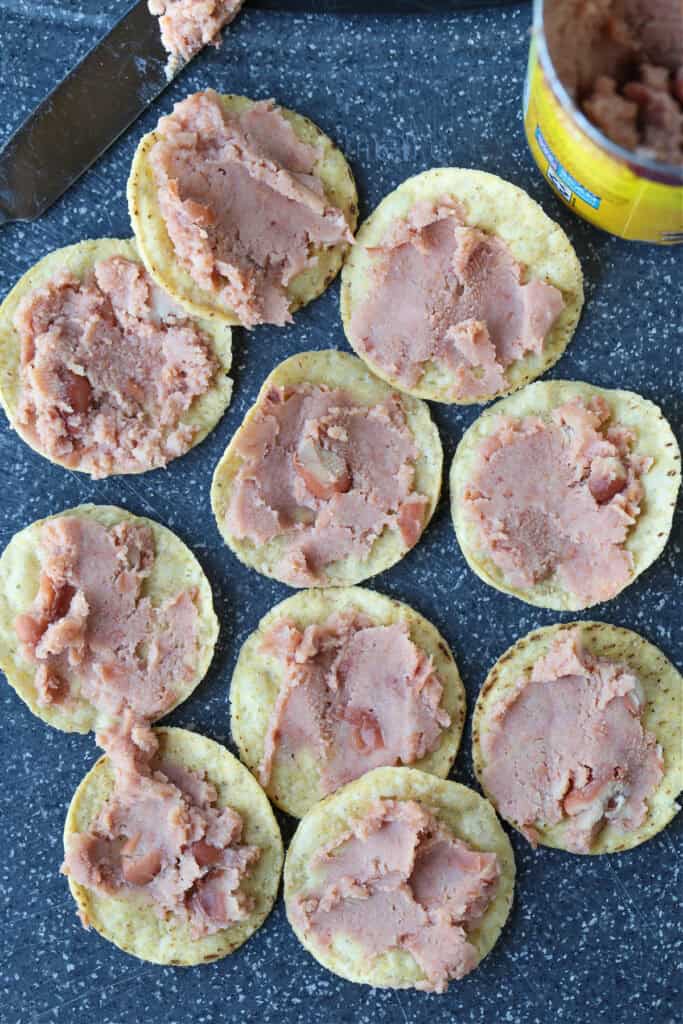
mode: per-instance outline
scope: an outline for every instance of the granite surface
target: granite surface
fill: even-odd
[[[232,957],[201,969],[166,969],[134,960],[79,926],[64,878],[60,876],[62,823],[70,795],[97,755],[92,737],[60,734],[37,721],[4,682],[0,683],[0,799],[0,1020],[5,1024],[211,1024],[215,1022],[429,1024],[597,1024],[670,1024],[681,1019],[681,865],[683,816],[647,845],[622,856],[593,859],[531,848],[513,834],[519,874],[514,911],[498,945],[478,970],[443,996],[372,990],[345,983],[319,966],[294,940],[280,902],[260,932]],[[358,178],[364,214],[409,174],[436,165],[484,167],[526,188],[565,226],[582,260],[587,288],[585,315],[570,349],[550,375],[631,388],[658,402],[681,435],[681,252],[620,243],[574,219],[545,187],[526,149],[519,114],[531,11],[523,5],[474,13],[408,18],[244,11],[222,50],[204,53],[132,130],[38,223],[0,229],[0,295],[47,250],[88,237],[129,234],[124,192],[128,166],[138,137],[181,96],[204,86],[276,99],[309,115],[343,147]],[[307,348],[344,347],[336,284],[286,328],[235,334],[235,398],[212,437],[167,470],[97,483],[49,465],[0,423],[0,545],[32,520],[88,500],[116,503],[159,520],[176,531],[194,549],[212,582],[222,635],[212,669],[195,694],[169,720],[230,744],[227,701],[230,677],[240,643],[287,589],[242,568],[223,544],[210,514],[208,493],[212,469],[274,362]],[[509,644],[532,628],[559,618],[492,591],[470,573],[456,545],[444,499],[422,542],[402,563],[372,582],[377,589],[407,601],[433,620],[453,646],[472,704],[487,671]],[[125,8],[126,2],[0,0],[0,141]],[[680,609],[681,522],[661,559],[620,597],[590,615],[640,631],[680,665],[683,661]],[[448,458],[478,409],[433,408]],[[473,784],[468,731],[455,767],[456,779]]]

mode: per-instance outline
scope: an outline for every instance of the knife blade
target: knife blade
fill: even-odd
[[[17,220],[34,220],[44,212],[86,171],[165,89],[174,76],[167,74],[167,55],[161,41],[158,19],[149,13],[146,0],[139,0],[86,55],[19,127],[0,151],[0,225]],[[516,0],[252,0],[252,6],[270,10],[373,14],[434,13],[520,2]]]
[[[158,19],[148,12],[146,0],[140,0],[52,91],[15,132],[0,152],[0,224],[15,220],[34,220],[57,200],[69,187],[137,118],[142,112],[169,84],[166,68],[168,55],[161,42]]]

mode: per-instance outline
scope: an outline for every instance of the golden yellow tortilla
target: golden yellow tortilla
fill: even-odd
[[[232,807],[243,819],[242,843],[260,847],[262,854],[241,888],[255,899],[255,907],[247,919],[211,935],[193,939],[188,923],[170,917],[163,919],[140,897],[120,898],[99,894],[69,879],[69,887],[81,914],[102,936],[125,952],[159,965],[188,966],[210,962],[228,955],[238,948],[262,925],[276,899],[282,867],[283,849],[279,828],[267,799],[246,768],[221,745],[203,736],[178,728],[157,728],[161,754],[194,771],[203,772],[218,791],[218,807]],[[79,785],[71,801],[64,828],[65,851],[71,835],[88,830],[114,790],[114,776],[107,756],[102,756]]]
[[[199,286],[178,259],[159,206],[155,177],[149,159],[149,154],[158,137],[154,131],[142,137],[134,157],[127,189],[131,221],[145,265],[156,281],[178,301],[193,314],[234,325],[240,325],[238,314],[221,304],[217,295]],[[313,146],[320,145],[321,153],[313,171],[321,181],[328,200],[343,212],[351,231],[355,230],[358,211],[357,191],[351,170],[344,156],[331,139],[306,117],[283,107],[278,107],[301,141]],[[349,243],[342,243],[336,246],[319,248],[312,265],[293,279],[287,289],[291,301],[290,312],[294,312],[320,295],[338,274]],[[220,95],[219,99],[226,114],[238,115],[256,104],[255,100],[235,95]]]
[[[450,474],[451,506],[455,532],[463,554],[473,571],[488,584],[531,604],[556,610],[577,610],[588,606],[561,585],[554,575],[534,585],[524,588],[508,583],[503,572],[488,555],[477,525],[466,516],[463,495],[479,460],[479,450],[482,440],[498,430],[498,416],[517,418],[536,416],[549,420],[553,410],[576,396],[586,401],[596,396],[603,397],[612,411],[614,423],[635,431],[634,454],[651,457],[654,463],[640,478],[645,492],[640,514],[628,534],[624,546],[633,556],[634,565],[630,583],[660,555],[668,539],[681,476],[680,450],[668,422],[655,404],[632,392],[599,388],[586,383],[570,381],[536,382],[518,393],[497,403],[482,413],[462,437],[455,454]]]
[[[282,663],[275,657],[261,650],[264,637],[279,621],[290,620],[302,631],[311,624],[324,624],[332,614],[355,612],[367,615],[375,625],[388,626],[398,622],[407,622],[411,641],[431,657],[444,689],[442,703],[451,718],[451,726],[443,730],[439,744],[435,750],[415,763],[414,767],[444,778],[448,775],[458,750],[465,718],[466,700],[464,688],[454,659],[444,639],[430,622],[409,606],[379,593],[358,587],[308,590],[296,594],[277,605],[264,617],[242,647],[233,676],[230,690],[231,712],[231,732],[243,761],[256,776],[263,757],[267,730],[285,674]],[[275,758],[266,793],[279,808],[296,817],[301,817],[323,796],[318,763],[310,752],[301,750],[294,760]]]
[[[683,677],[658,648],[633,631],[599,622],[583,621],[540,628],[528,634],[507,650],[492,668],[479,694],[473,717],[473,762],[478,779],[484,791],[483,772],[487,764],[480,745],[493,707],[513,690],[518,681],[529,676],[536,662],[546,654],[553,640],[558,634],[579,626],[583,645],[588,652],[597,657],[625,663],[638,678],[646,694],[642,720],[644,730],[654,734],[663,750],[664,776],[648,803],[648,814],[642,826],[635,831],[622,831],[608,822],[594,842],[590,854],[614,853],[630,849],[650,839],[665,827],[680,809],[677,798],[683,786]],[[541,845],[567,850],[564,838],[568,822],[546,827],[541,823],[536,827]],[[494,796],[487,791],[488,798],[496,806]]]
[[[512,392],[541,375],[561,357],[577,326],[583,303],[583,279],[580,265],[570,241],[560,226],[549,218],[538,204],[522,189],[488,172],[458,168],[440,168],[426,171],[408,179],[385,198],[361,226],[342,273],[341,308],[345,332],[351,346],[376,374],[397,388],[420,398],[455,404],[473,404]],[[514,362],[506,371],[507,387],[495,393],[483,393],[475,398],[459,399],[453,397],[455,376],[446,366],[429,361],[415,387],[408,387],[389,373],[361,348],[354,337],[351,322],[354,311],[366,301],[373,284],[373,248],[379,246],[388,229],[396,222],[407,218],[414,205],[420,201],[439,202],[444,196],[458,200],[465,208],[467,225],[498,236],[508,245],[515,259],[527,268],[524,280],[538,279],[555,286],[562,292],[565,306],[548,334],[542,352],[528,354]]]
[[[38,543],[43,524],[49,520],[69,516],[89,517],[107,528],[122,522],[145,524],[152,530],[155,546],[155,560],[151,574],[143,581],[142,592],[156,607],[186,588],[197,588],[198,638],[195,668],[192,678],[179,684],[176,707],[190,696],[208,670],[218,635],[218,621],[214,612],[210,584],[195,557],[182,541],[166,527],[144,517],[139,517],[113,506],[82,505],[31,524],[13,537],[0,558],[0,666],[9,683],[33,713],[50,725],[67,732],[84,732],[107,728],[111,723],[110,716],[79,696],[69,705],[40,705],[34,683],[36,666],[22,656],[14,625],[17,616],[30,611],[39,588],[40,566]],[[77,693],[78,679],[75,673],[68,681]]]
[[[140,255],[134,240],[100,239],[85,241],[51,252],[25,273],[0,306],[0,401],[11,425],[28,445],[51,462],[79,472],[90,472],[89,465],[74,466],[45,453],[27,433],[17,419],[21,390],[19,373],[21,354],[20,336],[13,324],[13,319],[20,302],[36,289],[43,287],[60,272],[67,271],[81,282],[88,276],[96,263],[117,255],[141,263]],[[180,422],[195,429],[192,447],[200,443],[214,428],[229,405],[232,393],[232,380],[228,375],[232,361],[231,329],[226,324],[194,316],[196,325],[206,337],[219,364],[219,368],[211,388],[193,402],[191,406],[180,418]],[[118,472],[141,473],[147,469],[132,470],[126,467],[123,471],[114,469],[112,476]]]
[[[424,973],[411,954],[403,950],[391,950],[370,960],[361,945],[345,936],[335,936],[330,947],[317,943],[314,935],[305,933],[294,922],[290,908],[297,895],[310,889],[316,883],[316,872],[311,863],[320,849],[348,831],[350,822],[365,816],[374,802],[381,798],[414,800],[424,805],[458,838],[474,849],[497,854],[501,873],[497,892],[475,929],[468,930],[468,938],[477,950],[480,961],[489,953],[498,939],[509,913],[514,893],[515,867],[512,847],[489,802],[469,788],[411,768],[378,768],[344,787],[312,808],[301,821],[287,852],[284,877],[286,906],[290,922],[300,942],[325,968],[350,981],[386,988],[409,988],[424,980]]]
[[[264,397],[272,387],[290,387],[305,383],[343,389],[352,395],[355,402],[370,407],[387,399],[393,393],[389,386],[373,376],[359,359],[346,353],[330,350],[303,353],[286,360],[274,369],[264,382],[256,402],[249,411],[216,468],[211,491],[211,503],[218,527],[225,541],[242,562],[265,575],[279,579],[278,566],[286,550],[289,539],[286,534],[259,545],[251,541],[237,539],[229,531],[226,520],[234,482],[243,460],[236,450],[241,430],[254,419]],[[402,394],[400,398],[406,417],[406,422],[420,453],[415,464],[414,490],[430,499],[424,523],[426,527],[434,511],[440,494],[443,454],[438,433],[425,402]],[[348,586],[356,584],[388,568],[403,557],[408,550],[399,530],[386,528],[376,540],[367,558],[361,559],[350,557],[331,563],[326,569],[327,586]]]

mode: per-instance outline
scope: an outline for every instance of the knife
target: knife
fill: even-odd
[[[161,42],[158,19],[149,13],[146,0],[140,0],[55,88],[16,131],[0,151],[0,224],[20,220],[34,220],[48,209],[111,145],[165,89],[173,77],[167,74],[168,55]],[[251,6],[279,10],[377,14],[402,13],[434,13],[477,6],[491,6],[491,0],[351,0],[252,0]]]
[[[0,224],[14,220],[32,220],[38,217],[61,196],[169,84],[166,72],[168,55],[161,42],[158,19],[148,12],[146,0],[140,0],[39,105],[13,135],[0,152]]]

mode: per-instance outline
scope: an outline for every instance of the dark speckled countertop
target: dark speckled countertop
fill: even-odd
[[[194,970],[162,968],[130,958],[79,925],[60,867],[63,818],[73,790],[98,755],[91,737],[60,734],[33,718],[9,687],[2,683],[0,794],[0,1021],[4,1024],[212,1024],[216,1022],[272,1024],[447,1024],[673,1024],[681,1020],[682,923],[680,910],[683,816],[655,839],[630,854],[591,859],[530,847],[513,834],[519,875],[514,909],[500,942],[479,969],[443,996],[372,990],[345,983],[319,966],[294,940],[280,901],[263,928],[232,957]],[[568,351],[550,375],[634,389],[659,403],[681,436],[681,252],[618,242],[573,218],[545,187],[525,147],[520,112],[530,18],[529,6],[522,6],[415,18],[282,13],[246,9],[221,50],[204,52],[129,133],[38,223],[0,228],[0,295],[46,251],[88,237],[130,234],[124,193],[128,166],[138,139],[175,100],[203,86],[278,100],[308,115],[342,146],[358,178],[363,216],[408,175],[436,165],[462,165],[494,171],[527,189],[569,232],[587,277],[584,318]],[[213,586],[222,631],[212,670],[198,690],[169,720],[228,743],[228,687],[239,646],[264,613],[289,591],[241,567],[221,541],[209,509],[210,474],[266,374],[281,358],[309,348],[344,347],[336,283],[286,329],[260,328],[250,336],[235,333],[234,403],[209,440],[164,471],[96,483],[49,465],[0,423],[0,545],[36,518],[88,501],[116,503],[159,520],[177,532],[196,552]],[[470,573],[456,545],[445,498],[420,545],[401,563],[371,584],[410,603],[436,623],[454,649],[472,705],[488,669],[509,644],[532,628],[559,618],[494,592]],[[0,141],[127,7],[127,0],[0,0]],[[682,665],[680,521],[660,560],[621,596],[590,615],[638,630]],[[456,443],[479,410],[433,407],[449,463]],[[468,731],[455,767],[455,778],[473,785]]]

